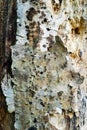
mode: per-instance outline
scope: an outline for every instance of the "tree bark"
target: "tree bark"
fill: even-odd
[[[0,129],[7,130],[14,130],[12,129],[21,130],[87,130],[87,89],[86,85],[87,79],[87,35],[87,4],[86,0],[77,0],[73,1],[69,0],[21,0],[4,0],[0,0],[0,20],[1,18],[0,27],[0,69],[1,91],[0,95],[2,106],[1,104],[0,115]]]
[[[12,1],[8,0],[0,0],[0,130],[12,130],[16,129],[14,127],[14,121],[15,123],[14,117],[14,113],[12,113],[10,114],[7,109],[6,99],[4,94],[3,93],[1,86],[1,82],[4,76],[9,74],[11,75],[11,52],[10,48],[11,44],[15,39],[16,36],[15,33],[16,23],[15,25],[16,19],[15,20],[16,14],[16,1],[10,0]],[[14,39],[9,39],[9,37],[13,38]]]

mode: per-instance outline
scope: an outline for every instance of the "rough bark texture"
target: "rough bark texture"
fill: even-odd
[[[15,121],[14,125],[16,130],[87,130],[87,77],[87,0],[17,0],[16,4],[10,4],[15,6],[10,6],[10,13],[17,4],[17,31],[16,30],[16,21],[15,23],[12,16],[12,25],[9,20],[7,21],[6,50],[6,55],[11,60],[7,60],[6,64],[7,72],[4,77],[1,84],[2,91],[6,98],[6,102],[10,113],[15,112]],[[14,34],[14,38],[11,32],[12,30],[16,31],[16,43],[15,40],[15,32]],[[10,31],[10,24],[12,28]],[[11,63],[8,65],[9,61]],[[13,14],[16,15],[16,12]],[[11,16],[11,13],[8,14]],[[11,49],[8,47],[11,46]],[[14,40],[14,42],[11,41]]]
[[[1,83],[0,84],[0,130],[12,130],[16,129],[14,127],[15,118],[14,117],[14,113],[12,113],[10,114],[7,109],[7,103],[6,103],[7,101],[5,97],[8,90],[6,91],[1,91],[6,89],[4,88],[3,87],[3,86],[6,87],[8,86],[8,78],[7,80],[8,74],[11,75],[11,55],[10,46],[12,41],[10,38],[8,42],[9,31],[10,33],[12,32],[12,30],[13,30],[14,33],[13,34],[14,37],[15,35],[14,36],[15,30],[15,29],[14,30],[12,29],[10,28],[10,31],[9,29],[10,25],[10,22],[14,27],[15,28],[17,26],[14,26],[13,18],[15,18],[14,16],[11,21],[10,18],[11,16],[12,18],[10,11],[12,12],[13,3],[15,3],[14,1],[13,0],[9,1],[11,0],[0,0],[0,83],[1,82],[1,80],[2,80],[4,76],[6,77],[4,85],[2,86],[2,83]],[[15,9],[16,5],[16,4],[14,6]],[[9,19],[10,21],[9,23]],[[14,38],[15,41],[15,37]],[[15,22],[15,19],[14,20]]]

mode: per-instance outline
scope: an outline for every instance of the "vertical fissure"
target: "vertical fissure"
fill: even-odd
[[[14,130],[15,114],[14,112],[10,113],[8,112],[7,107],[7,103],[6,103],[7,101],[5,96],[7,96],[3,93],[1,83],[5,75],[10,76],[7,78],[12,78],[13,74],[12,76],[11,64],[12,66],[11,48],[11,45],[14,45],[16,40],[16,26],[17,28],[16,23],[16,0],[0,0],[0,130]]]

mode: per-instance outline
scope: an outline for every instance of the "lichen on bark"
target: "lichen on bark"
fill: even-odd
[[[15,123],[14,125],[16,130],[83,130],[87,130],[87,93],[86,84],[87,76],[86,71],[87,73],[87,49],[86,45],[87,39],[87,4],[86,0],[78,0],[74,1],[68,0],[67,1],[63,0],[17,0],[17,23],[16,40],[15,45],[11,46],[12,54],[12,72],[9,78],[11,82],[12,86],[12,90],[14,93],[14,102],[15,110],[14,108],[15,114]]]
[[[17,41],[15,46],[12,46],[12,55],[13,61],[12,68],[14,77],[13,80],[14,84],[15,106],[16,110],[15,111],[15,118],[16,120],[15,125],[16,129],[20,130],[29,129],[48,130],[54,130],[52,129],[59,130],[79,130],[86,126],[87,111],[86,110],[86,90],[85,92],[86,86],[85,82],[86,80],[86,40],[86,31],[87,21],[85,9],[86,1],[55,1],[57,0],[51,1],[52,0],[47,1],[43,0],[35,1],[36,0],[30,1],[18,1],[17,5]]]

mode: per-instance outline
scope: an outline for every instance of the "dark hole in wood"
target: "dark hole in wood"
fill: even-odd
[[[77,28],[79,27],[75,28],[75,34],[80,34],[79,28]]]
[[[37,130],[37,128],[33,126],[28,129],[29,130]]]

